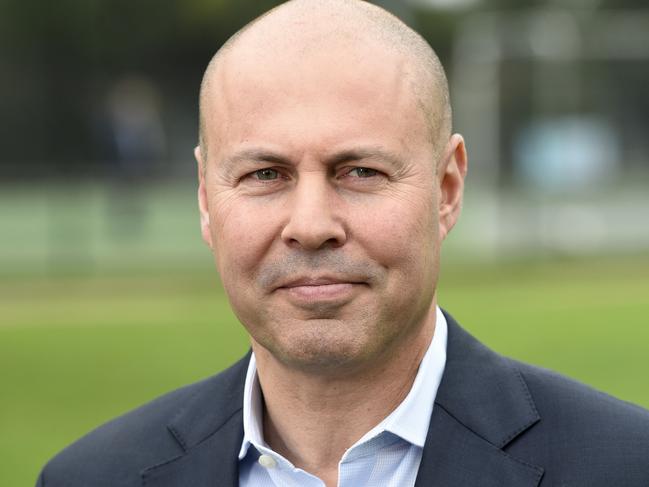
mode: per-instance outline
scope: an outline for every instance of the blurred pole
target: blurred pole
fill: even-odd
[[[501,123],[500,119],[501,109],[500,91],[501,87],[500,70],[503,54],[503,48],[500,36],[501,24],[499,17],[495,14],[483,14],[471,17],[462,24],[456,39],[452,56],[452,67],[450,71],[451,99],[454,112],[454,124],[468,135],[467,144],[470,152],[472,144],[480,148],[474,159],[476,163],[472,168],[481,182],[482,186],[496,191],[499,184],[501,159],[500,137]]]

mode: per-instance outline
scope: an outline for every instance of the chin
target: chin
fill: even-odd
[[[341,369],[356,368],[366,360],[369,348],[361,333],[353,331],[357,328],[349,323],[337,320],[309,320],[308,329],[299,326],[290,333],[286,332],[286,322],[280,338],[268,336],[256,341],[267,350],[278,360],[290,368],[312,372],[340,371]]]

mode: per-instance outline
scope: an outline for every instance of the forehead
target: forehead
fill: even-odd
[[[413,89],[416,78],[413,62],[401,54],[378,44],[357,39],[350,45],[352,40],[343,36],[335,41],[322,44],[315,42],[290,45],[290,37],[269,49],[260,49],[252,43],[240,46],[223,56],[211,76],[209,93],[204,103],[207,138],[216,139],[220,148],[224,149],[239,142],[265,142],[266,138],[271,143],[287,144],[290,139],[298,139],[302,142],[310,138],[322,145],[353,137],[380,137],[385,144],[415,144],[428,142],[426,119]]]

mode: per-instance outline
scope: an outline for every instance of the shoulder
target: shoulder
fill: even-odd
[[[200,408],[214,407],[215,414],[230,415],[241,406],[238,401],[243,385],[247,363],[247,356],[219,374],[168,393],[144,405],[100,426],[63,450],[47,463],[41,474],[38,485],[43,487],[58,486],[74,487],[91,485],[98,487],[119,485],[123,487],[141,485],[140,471],[161,461],[181,455],[184,447],[169,426],[179,415],[187,413],[187,409],[196,408],[199,415]]]
[[[623,423],[627,422],[633,425],[638,424],[649,429],[649,411],[637,405],[623,401],[570,378],[550,370],[511,360],[512,365],[520,372],[528,386],[538,408],[549,413],[555,411],[562,410],[564,414],[579,412],[594,414],[597,418],[600,414],[613,416]],[[588,419],[581,417],[582,421]],[[581,418],[571,417],[576,420]]]
[[[491,350],[462,329],[449,314],[445,314],[448,325],[447,360],[443,379],[438,392],[437,402],[464,427],[520,462],[542,468],[545,472],[539,486],[638,487],[649,487],[649,412],[641,407],[622,401],[554,372],[510,359]]]
[[[539,422],[516,442],[510,446],[510,450],[538,464],[546,466],[546,482],[562,485],[582,485],[584,478],[593,478],[591,485],[610,485],[643,486],[649,484],[649,411],[638,406],[618,399],[554,372],[511,360],[527,385],[532,400],[540,418]]]

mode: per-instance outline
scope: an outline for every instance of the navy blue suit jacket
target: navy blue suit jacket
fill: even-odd
[[[447,313],[448,327],[447,364],[437,395],[417,480],[416,487],[649,487],[649,411],[618,400],[554,373],[517,362],[494,353],[468,334]],[[37,482],[39,487],[233,487],[238,485],[238,453],[242,439],[242,408],[243,386],[248,362],[246,357],[227,370],[213,377],[170,393],[100,427],[61,452],[47,464]]]

